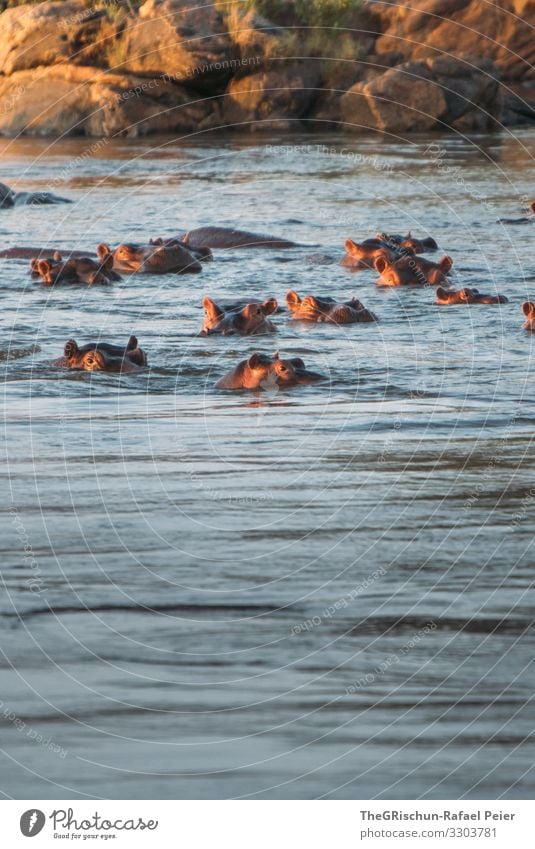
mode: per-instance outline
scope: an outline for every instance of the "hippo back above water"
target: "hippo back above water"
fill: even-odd
[[[269,248],[284,249],[296,247],[297,243],[283,238],[223,227],[208,226],[190,230],[178,238],[189,246],[197,249],[203,247],[226,249],[233,248]]]
[[[48,192],[16,192],[3,183],[0,183],[0,208],[11,208],[16,206],[31,205],[45,205],[65,203],[73,203],[70,199],[60,197]]]

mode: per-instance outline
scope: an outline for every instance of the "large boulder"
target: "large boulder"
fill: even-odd
[[[107,19],[104,11],[95,7],[89,0],[66,0],[60,3],[25,4],[7,9],[0,14],[0,72],[8,74],[45,65],[50,65],[62,62],[84,62],[84,51],[99,41],[99,30]]]
[[[239,129],[261,130],[268,129],[296,129],[299,125],[299,120],[306,115],[317,93],[320,80],[316,62],[290,64],[282,63],[274,68],[266,69],[247,75],[239,75],[231,80],[223,100],[223,117],[225,125],[230,125]]]
[[[220,122],[218,107],[211,101],[201,101],[196,94],[193,98],[185,89],[162,79],[149,80],[131,75],[121,75],[81,66],[56,65],[49,67],[17,72],[10,77],[0,77],[0,135],[62,136],[67,135],[106,136],[110,137],[120,135],[135,137],[160,132],[189,132],[210,127]]]
[[[203,87],[228,79],[233,70],[231,61],[239,58],[225,26],[222,13],[214,3],[209,5],[203,0],[148,0],[140,7],[138,17],[127,29],[123,38],[123,50],[125,58],[120,67],[124,70],[146,76],[166,75],[175,82]]]
[[[389,132],[424,131],[452,126],[467,129],[488,129],[496,126],[496,120],[500,120],[503,101],[495,70],[491,63],[480,63],[480,68],[448,57],[438,57],[433,59],[406,63],[386,71],[369,82],[357,83],[340,100],[341,121],[347,130],[358,131],[361,127]]]
[[[397,4],[374,2],[368,4],[380,18],[382,34],[377,40],[375,46],[376,53],[395,50],[402,52],[406,60],[447,54],[459,58],[490,59],[495,63],[503,79],[518,79],[535,78],[535,41],[533,37],[533,22],[535,18],[535,0],[502,0],[498,3],[492,3],[487,0],[414,0],[409,4]]]

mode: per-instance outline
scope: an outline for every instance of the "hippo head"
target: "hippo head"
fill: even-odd
[[[131,243],[122,243],[115,249],[114,256],[115,260],[121,270],[136,272],[144,262],[146,250],[141,246]],[[105,244],[101,244],[98,248],[110,250]]]
[[[279,387],[287,387],[302,384],[307,384],[324,379],[323,376],[308,370],[302,358],[281,359],[278,351],[271,357],[257,353],[252,354],[247,363],[249,369],[259,374],[257,386],[268,387],[276,383]]]
[[[535,331],[535,302],[527,301],[523,303],[522,308],[523,313],[526,318],[524,328],[530,330]]]
[[[466,287],[460,290],[447,290],[442,287],[438,287],[436,291],[436,303],[442,305],[446,305],[468,303],[473,303],[479,294],[477,289]]]
[[[74,340],[69,340],[64,347],[64,360],[61,364],[71,369],[91,371],[102,371],[116,373],[137,371],[141,366],[146,364],[145,353],[138,348],[138,342],[136,336],[130,336],[126,348],[105,343],[90,343],[82,347],[78,346]]]
[[[33,273],[37,273],[41,278],[42,282],[48,285],[53,285],[58,279],[63,269],[63,265],[61,260],[61,256],[58,254],[60,260],[52,259],[31,260],[31,268]]]
[[[437,250],[438,246],[435,240],[431,237],[427,237],[423,239],[420,239],[413,237],[409,234],[407,238],[401,241],[400,248],[406,252],[408,251],[416,254],[420,254],[429,251]]]
[[[377,282],[382,285],[390,286],[413,285],[440,285],[454,264],[449,256],[444,256],[437,264],[413,255],[406,255],[393,262],[385,256],[379,256],[375,259],[374,266],[380,276]]]
[[[309,295],[302,298],[292,289],[286,294],[286,303],[288,308],[295,316],[315,321],[322,315],[324,308],[315,296]]]
[[[458,291],[452,290],[447,290],[442,287],[438,287],[436,291],[437,298],[436,303],[441,305],[462,304],[496,304],[507,303],[508,299],[502,295],[489,295],[481,294],[478,289],[466,287]]]
[[[235,368],[219,380],[216,385],[220,388],[230,390],[254,389],[275,390],[300,384],[308,384],[325,378],[323,376],[307,369],[301,358],[281,359],[277,351],[272,357],[256,352],[246,360],[241,361]]]
[[[245,304],[241,309],[226,311],[207,296],[203,299],[204,319],[201,335],[208,335],[215,332],[233,333],[237,332],[243,335],[249,335],[259,331],[266,326],[266,318],[277,311],[278,305],[275,298],[269,298],[262,302],[253,302]]]
[[[15,202],[15,192],[6,185],[0,182],[0,208],[6,208],[13,207]]]

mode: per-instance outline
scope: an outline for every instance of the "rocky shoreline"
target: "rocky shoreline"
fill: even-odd
[[[136,137],[157,133],[195,133],[222,128],[240,132],[338,129],[355,134],[374,129],[390,133],[435,130],[483,131],[535,123],[535,46],[528,20],[535,19],[535,0],[505,0],[499,6],[480,0],[415,0],[410,5],[362,1],[350,26],[324,29],[329,40],[311,47],[311,28],[300,28],[284,0],[276,20],[267,19],[240,2],[216,0],[211,7],[198,0],[149,0],[142,4],[70,0],[14,6],[0,13],[0,135]]]

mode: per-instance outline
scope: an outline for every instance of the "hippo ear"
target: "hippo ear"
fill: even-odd
[[[386,256],[380,254],[375,258],[374,263],[374,269],[378,272],[381,276],[384,272],[391,264]]]
[[[159,245],[163,245],[164,243],[162,236],[157,238],[153,239],[150,239],[149,244]]]
[[[37,270],[40,275],[43,276],[47,275],[51,270],[51,264],[49,260],[39,260],[37,264]]]
[[[523,303],[522,308],[523,312],[525,316],[529,316],[535,314],[535,303],[527,301]]]
[[[438,264],[442,269],[442,270],[446,272],[450,270],[452,268],[453,264],[453,260],[448,256],[444,256],[439,260]]]
[[[62,259],[62,255],[60,252],[56,250],[53,254],[53,257],[54,261],[61,262],[63,258]]]
[[[301,299],[297,293],[293,290],[290,290],[286,296],[286,302],[288,306],[296,306],[301,303]]]
[[[532,203],[531,201],[530,208],[531,212],[535,214],[535,201],[533,201]]]
[[[135,350],[138,346],[138,340],[136,336],[132,334],[129,338],[126,348],[127,351]]]
[[[224,314],[222,309],[211,299],[207,296],[205,296],[202,303],[206,313],[211,318],[219,318]]]
[[[262,305],[262,310],[263,308],[264,315],[270,315],[276,312],[278,305],[276,298],[267,298]]]
[[[248,366],[253,369],[258,368],[261,362],[261,356],[259,353],[255,352],[250,357],[248,361]]]
[[[75,341],[71,339],[72,340],[68,340],[64,347],[64,356],[69,359],[75,356],[79,351],[78,345]]]
[[[447,292],[444,288],[439,286],[436,290],[436,294],[437,298],[441,300],[445,300],[448,296]]]
[[[190,241],[190,232],[187,232],[182,238],[180,241],[187,245]]]
[[[103,256],[102,260],[101,269],[110,272],[113,270],[113,262],[114,264],[113,256],[110,252],[105,258]]]
[[[274,361],[278,361],[280,358],[280,356],[279,351],[277,351],[273,354],[272,358]]]
[[[462,288],[458,293],[461,300],[467,302],[472,294],[472,290],[468,288]]]
[[[106,243],[100,243],[97,247],[97,256],[101,259],[103,259],[112,254],[109,247]]]
[[[355,256],[360,258],[361,254],[360,250],[358,246],[353,240],[347,239],[345,242],[345,249],[348,254]]]

